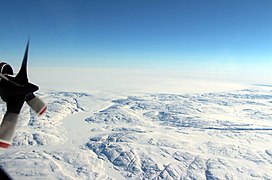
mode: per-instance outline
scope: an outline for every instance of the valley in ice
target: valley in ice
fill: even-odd
[[[164,81],[155,81],[151,80],[148,89],[145,81],[135,81],[128,88],[127,83],[118,85],[123,79],[111,82],[104,81],[93,89],[87,87],[77,90],[67,86],[67,91],[57,86],[42,89],[37,94],[48,103],[48,109],[45,115],[38,119],[26,104],[22,110],[16,133],[13,142],[13,146],[0,155],[0,166],[4,169],[15,179],[272,179],[272,86],[254,85],[246,85],[195,81],[194,83]],[[1,114],[3,117],[5,110],[4,103],[1,107]],[[173,83],[175,87],[170,88]],[[90,86],[94,83],[90,82]]]

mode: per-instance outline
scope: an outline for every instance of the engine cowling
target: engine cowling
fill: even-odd
[[[8,64],[4,62],[0,62],[0,73],[2,74],[13,75],[13,71],[12,67]]]

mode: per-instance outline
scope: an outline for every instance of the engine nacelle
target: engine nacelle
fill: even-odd
[[[13,75],[13,71],[12,67],[8,64],[4,62],[0,62],[0,73],[2,74],[9,75]]]

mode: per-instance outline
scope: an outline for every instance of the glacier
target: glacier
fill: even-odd
[[[106,97],[91,92],[71,91],[42,91],[38,95],[48,102],[48,110],[43,118],[37,118],[27,105],[23,107],[12,147],[0,155],[0,167],[4,169],[15,179],[272,179],[271,171],[272,159],[272,87],[253,85],[244,89],[196,93],[143,93],[135,95]],[[0,108],[3,115],[5,111],[4,103]]]

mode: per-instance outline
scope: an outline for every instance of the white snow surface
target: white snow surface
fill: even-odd
[[[69,73],[62,73],[68,82],[63,79],[58,84],[59,76],[52,80],[52,88],[47,78],[38,80],[34,73],[34,80],[43,88],[36,94],[48,103],[48,110],[42,118],[37,118],[33,111],[26,105],[22,109],[16,133],[13,142],[13,146],[0,155],[0,167],[4,169],[15,179],[179,179],[272,179],[272,86],[266,85],[247,85],[240,83],[213,81],[194,78],[187,79],[159,73],[154,73],[151,78],[149,73],[145,73],[125,71],[103,71],[105,75],[98,70],[87,75],[87,71],[83,72],[84,78],[80,79],[76,76],[67,77]],[[5,111],[4,103],[0,108],[2,117]],[[52,76],[57,72],[52,71]]]

